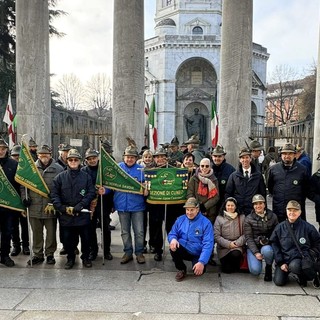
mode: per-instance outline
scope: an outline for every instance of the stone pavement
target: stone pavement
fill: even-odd
[[[204,276],[197,278],[192,275],[190,265],[187,278],[178,284],[174,279],[176,271],[169,255],[161,262],[153,261],[153,254],[146,254],[147,261],[145,265],[139,265],[135,260],[125,265],[120,265],[120,259],[123,253],[117,216],[113,214],[112,219],[117,228],[112,233],[112,252],[115,258],[102,264],[101,255],[93,263],[93,269],[84,269],[79,259],[73,270],[64,270],[65,258],[56,253],[57,265],[51,266],[44,264],[31,267],[26,266],[28,257],[21,255],[15,258],[16,265],[13,269],[0,266],[0,320],[53,319],[79,320],[122,319],[160,320],[164,319],[179,320],[207,320],[211,319],[220,320],[301,320],[309,320],[320,319],[320,304],[319,300],[320,290],[314,289],[310,282],[307,288],[301,288],[292,277],[288,285],[282,288],[263,281],[263,275],[257,278],[249,274],[222,274],[218,267],[208,266],[208,271]],[[308,202],[308,220],[314,223],[314,211],[312,202]]]

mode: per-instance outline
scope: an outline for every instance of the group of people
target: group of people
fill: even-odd
[[[161,168],[173,166],[187,168],[189,178],[186,204],[168,204],[164,217],[164,205],[147,203],[148,188],[144,188],[144,194],[136,194],[95,186],[99,160],[97,151],[90,149],[86,151],[84,166],[81,165],[81,156],[77,150],[65,145],[61,145],[57,162],[52,158],[50,147],[43,145],[36,153],[35,163],[50,191],[50,199],[43,198],[31,190],[20,188],[14,180],[17,162],[9,157],[8,147],[4,140],[0,140],[0,162],[9,180],[20,194],[28,210],[33,237],[33,256],[29,264],[43,263],[45,257],[48,264],[55,264],[54,253],[57,247],[55,235],[58,217],[60,228],[60,239],[67,254],[66,270],[74,266],[79,236],[81,241],[81,257],[84,267],[91,267],[98,253],[96,229],[103,220],[104,238],[103,257],[109,260],[113,258],[110,250],[111,236],[108,226],[110,222],[110,211],[117,210],[119,217],[124,254],[119,263],[126,264],[133,260],[133,254],[139,264],[145,263],[145,254],[149,249],[157,262],[163,260],[163,224],[164,220],[171,254],[177,270],[176,281],[185,279],[187,270],[184,260],[191,260],[194,274],[198,276],[204,273],[208,263],[215,264],[214,247],[215,241],[222,271],[227,273],[239,271],[243,260],[247,259],[249,271],[258,276],[262,271],[262,260],[266,263],[264,281],[272,281],[272,266],[275,259],[274,282],[278,285],[285,285],[290,271],[297,274],[301,284],[305,284],[308,279],[303,273],[301,267],[302,256],[294,241],[288,235],[288,226],[292,229],[304,255],[310,255],[309,251],[320,253],[320,237],[318,231],[306,221],[305,201],[308,196],[320,208],[320,188],[316,188],[320,180],[320,173],[310,176],[311,170],[297,160],[295,145],[285,143],[275,164],[266,156],[263,164],[257,160],[263,148],[257,140],[240,150],[238,168],[234,167],[226,161],[226,153],[222,145],[217,145],[207,158],[199,149],[200,141],[195,134],[186,143],[186,150],[180,149],[178,140],[174,138],[168,146],[169,151],[161,147],[153,152],[147,148],[140,156],[136,147],[130,144],[123,153],[123,161],[117,164],[131,177],[144,184],[143,168]],[[12,267],[15,263],[9,256],[13,222],[5,223],[10,215],[9,210],[0,207],[1,219],[1,263]],[[268,209],[266,201],[267,190],[272,197],[272,210]],[[103,146],[108,153],[112,154],[112,146],[107,140]],[[43,228],[46,228],[47,238],[43,240]]]

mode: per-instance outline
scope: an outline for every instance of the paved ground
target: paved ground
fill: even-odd
[[[307,288],[302,288],[292,279],[286,287],[280,288],[271,283],[264,283],[262,274],[259,278],[246,274],[235,274],[229,275],[221,273],[218,267],[208,266],[208,272],[198,279],[189,271],[188,277],[181,284],[174,281],[176,271],[169,255],[161,262],[153,261],[153,254],[146,254],[147,262],[144,266],[134,261],[126,265],[119,265],[122,254],[122,245],[118,225],[112,233],[112,251],[115,259],[102,265],[102,259],[100,255],[91,269],[84,269],[79,260],[73,270],[64,270],[65,258],[56,254],[57,265],[51,266],[44,264],[32,268],[25,265],[29,257],[21,255],[15,258],[16,265],[13,269],[0,266],[0,320],[21,319],[75,319],[79,320],[96,319],[136,319],[207,320],[211,319],[222,320],[280,320],[309,320],[320,319],[320,304],[319,300],[320,290],[314,289],[310,282]],[[313,205],[308,203],[308,220],[314,222]],[[113,223],[118,224],[117,216],[113,215]]]

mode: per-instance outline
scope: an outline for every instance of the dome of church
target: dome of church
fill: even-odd
[[[175,21],[169,18],[166,19],[162,20],[156,25],[156,27],[163,26],[176,26],[176,23],[174,22]]]

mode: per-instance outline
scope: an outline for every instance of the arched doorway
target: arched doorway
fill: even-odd
[[[185,142],[196,129],[197,124],[199,128],[199,135],[201,135],[201,145],[203,149],[211,146],[210,131],[210,111],[212,100],[215,99],[217,92],[217,75],[213,66],[207,59],[196,57],[187,60],[181,64],[176,73],[176,129],[178,136],[182,137]],[[192,126],[190,122],[196,120],[196,124]],[[203,123],[200,130],[200,124]],[[188,124],[188,120],[190,120],[189,125]]]

